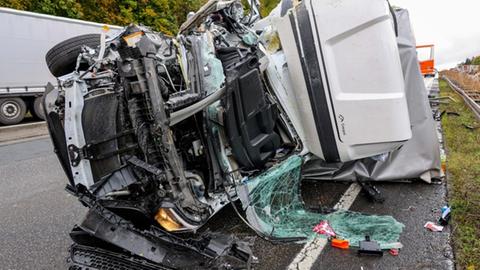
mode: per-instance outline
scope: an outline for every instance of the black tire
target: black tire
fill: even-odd
[[[45,115],[43,107],[43,96],[39,96],[41,97],[36,97],[33,102],[33,106],[31,107],[30,111],[33,116],[38,119],[45,120]]]
[[[11,125],[20,123],[24,118],[27,111],[27,107],[24,101],[20,98],[4,98],[0,100],[0,123],[4,125]]]
[[[59,77],[65,75],[74,71],[76,66],[76,62],[79,54],[80,54],[82,46],[87,46],[91,48],[95,48],[99,46],[100,42],[100,34],[87,34],[85,35],[77,36],[66,40],[56,45],[49,50],[46,55],[46,62],[48,67],[50,71],[55,77]]]

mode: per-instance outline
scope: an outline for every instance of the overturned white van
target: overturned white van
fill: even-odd
[[[293,183],[300,179],[300,168],[306,160],[318,157],[328,162],[344,162],[392,151],[412,136],[400,61],[395,36],[395,28],[388,4],[385,0],[302,1],[295,4],[285,0],[267,19],[257,22],[258,10],[251,0],[251,14],[245,14],[241,2],[211,0],[182,25],[177,37],[170,37],[142,26],[130,25],[111,38],[96,34],[76,37],[58,44],[48,52],[46,58],[49,69],[59,80],[59,88],[49,87],[45,95],[45,113],[56,152],[69,180],[68,190],[91,209],[77,230],[154,262],[178,268],[187,268],[220,256],[236,257],[234,262],[251,261],[250,253],[232,249],[242,246],[232,241],[205,240],[201,246],[182,238],[178,232],[195,232],[223,207],[239,199],[239,190],[248,185],[249,180],[262,178],[266,173],[277,181],[280,173]],[[189,254],[173,255],[167,252],[172,245],[198,254],[198,259],[188,260]],[[295,164],[295,175],[282,170],[290,163]]]
[[[310,0],[290,9],[282,16],[271,18],[271,25],[278,31],[291,83],[286,85],[285,90],[289,98],[284,101],[297,109],[290,111],[299,122],[296,126],[306,147],[309,151],[328,162],[349,161],[388,152],[400,145],[411,137],[409,114],[405,94],[403,75],[396,40],[394,25],[388,4],[382,0],[354,1],[314,1]]]

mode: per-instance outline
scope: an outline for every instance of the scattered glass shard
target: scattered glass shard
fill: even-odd
[[[339,238],[349,240],[351,246],[358,246],[358,242],[364,240],[367,235],[373,240],[377,241],[382,247],[397,242],[403,229],[404,225],[390,216],[368,215],[356,212],[340,210],[327,214],[316,213],[307,210],[301,198],[300,190],[301,170],[303,159],[299,156],[294,155],[258,176],[247,181],[238,190],[239,196],[242,202],[249,223],[264,234],[276,239],[302,237],[309,239],[316,237],[327,237],[318,234],[312,230],[320,221],[327,220]]]

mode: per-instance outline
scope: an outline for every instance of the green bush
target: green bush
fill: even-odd
[[[0,6],[5,7],[46,14],[83,20],[115,25],[124,26],[133,23],[140,23],[151,27],[154,29],[171,35],[176,33],[180,24],[185,21],[188,12],[197,10],[206,0],[110,0],[38,0],[34,1],[28,0],[0,0]],[[279,0],[262,0],[262,15],[267,15],[277,4]]]
[[[185,19],[188,12],[197,10],[204,1],[202,0],[186,0],[180,1],[158,0],[82,0],[78,1],[72,0],[39,0],[35,1],[25,0],[0,0],[0,6],[46,14],[90,21],[123,26],[132,23],[140,23],[149,26],[158,31],[161,31],[167,34],[173,34],[177,31],[178,27]]]

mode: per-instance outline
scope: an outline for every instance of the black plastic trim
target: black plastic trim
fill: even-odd
[[[317,60],[318,58],[316,51],[313,34],[308,13],[304,4],[297,11],[298,26],[300,33],[297,32],[294,18],[291,13],[290,19],[299,54],[303,51],[304,57],[300,55],[300,59],[314,118],[325,161],[330,162],[336,162],[340,161],[333,128],[331,124],[330,113],[328,106],[324,83],[323,83],[321,70]],[[305,59],[311,59],[309,62]]]
[[[322,48],[321,45],[319,48],[322,60],[323,68],[324,73],[326,74],[325,79],[326,77],[326,83],[330,100],[332,108],[333,113],[335,117],[334,116],[335,121],[335,125],[339,141],[343,142],[342,139],[338,125],[335,109],[333,102],[332,95],[331,95],[329,79],[326,72],[326,66]],[[318,23],[317,25],[316,16],[313,7],[313,3],[311,0],[310,4],[312,8],[312,12],[314,20],[315,26],[315,28],[317,32],[317,39],[320,45],[321,40],[319,34]]]

